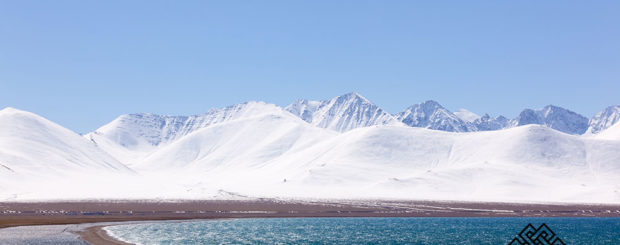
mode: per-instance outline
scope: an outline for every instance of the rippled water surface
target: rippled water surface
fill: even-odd
[[[141,224],[111,226],[106,228],[110,234],[129,242],[143,244],[506,244],[530,222],[536,227],[545,222],[566,244],[620,244],[620,218],[258,218],[256,219],[236,219]]]

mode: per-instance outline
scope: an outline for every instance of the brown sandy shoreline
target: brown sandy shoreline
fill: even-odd
[[[112,222],[205,219],[232,218],[311,217],[620,217],[620,204],[531,204],[509,203],[472,202],[400,201],[360,200],[324,201],[286,201],[269,200],[235,201],[216,200],[190,201],[96,201],[72,202],[39,202],[35,203],[13,202],[0,203],[0,228],[16,226]],[[92,244],[125,244],[107,235],[102,225],[95,225],[77,233],[86,241]]]
[[[101,226],[95,226],[87,228],[84,231],[76,232],[80,237],[80,238],[90,244],[97,245],[129,245],[130,243],[123,242],[116,239],[107,234],[107,232],[103,229],[105,225]]]

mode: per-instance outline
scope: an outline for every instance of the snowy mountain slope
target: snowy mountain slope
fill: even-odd
[[[610,106],[606,108],[602,111],[598,113],[590,119],[589,123],[589,127],[587,133],[591,134],[595,134],[608,128],[620,122],[620,105],[616,105],[614,106]]]
[[[592,136],[597,139],[614,140],[620,140],[620,122],[618,122],[613,125],[602,131]]]
[[[183,169],[194,171],[212,171],[217,168],[222,169],[251,169],[262,165],[274,159],[313,145],[335,136],[335,132],[311,126],[305,122],[285,111],[281,111],[277,113],[244,118],[208,126],[192,133],[164,147],[148,157],[139,164],[135,165],[136,169],[147,171],[167,170],[172,171]]]
[[[32,113],[10,108],[6,108],[0,111],[0,169],[6,173],[16,174],[22,176],[34,176],[80,174],[96,172],[103,173],[129,173],[133,172],[114,158],[99,149],[93,144],[79,135],[50,121]]]
[[[123,115],[108,124],[103,126],[95,131],[84,136],[94,142],[102,149],[117,157],[121,161],[130,165],[138,162],[149,154],[156,150],[159,146],[164,145],[179,139],[197,130],[213,124],[219,123],[246,117],[250,117],[258,115],[279,113],[282,109],[275,105],[262,102],[249,102],[231,106],[221,109],[213,109],[206,113],[201,115],[187,116],[167,116],[151,114],[133,114]]]
[[[220,152],[235,151],[223,154],[212,152],[166,170],[179,169],[183,166],[192,166],[191,173],[201,173],[187,177],[210,186],[215,185],[235,192],[263,196],[315,198],[393,198],[416,199],[533,201],[586,201],[619,202],[620,198],[617,192],[620,185],[617,180],[620,175],[620,156],[617,152],[620,142],[607,142],[569,135],[539,125],[530,125],[503,130],[472,133],[454,133],[398,126],[378,126],[361,128],[323,139],[313,138],[313,143],[288,151],[284,154],[255,154],[271,148],[257,140],[252,140],[250,145],[258,145],[258,150],[216,149]],[[183,147],[168,147],[164,157],[193,144],[185,142]],[[208,150],[219,143],[210,143],[201,147]],[[175,156],[165,160],[167,165],[175,163]],[[191,141],[203,139],[197,132]],[[237,145],[227,142],[221,145]],[[212,159],[208,154],[216,154]],[[153,159],[153,163],[163,161]],[[197,166],[204,171],[197,171]],[[204,133],[211,130],[203,129]]]
[[[357,93],[350,93],[325,101],[317,101],[299,100],[288,106],[284,109],[298,116],[307,122],[318,127],[325,128],[340,132],[344,132],[356,128],[377,125],[399,125],[400,123],[391,115]]]
[[[588,129],[588,119],[583,116],[569,110],[560,107],[549,105],[537,110],[527,109],[523,110],[517,118],[513,119],[513,125],[518,126],[533,124],[544,125],[562,132],[573,134],[583,134]]]
[[[564,186],[579,180],[583,184],[600,186],[598,180],[609,186],[620,184],[614,178],[596,179],[596,174],[613,173],[618,177],[620,166],[615,161],[620,160],[620,155],[611,153],[612,146],[603,151],[595,147],[587,148],[590,143],[573,136],[562,134],[544,127],[536,126],[528,126],[499,131],[461,134],[447,133],[427,130],[391,127],[367,128],[354,131],[342,138],[346,142],[327,147],[332,150],[315,160],[314,168],[302,174],[304,185],[339,180],[337,185],[364,186],[375,190],[374,195],[384,195],[394,197],[448,198],[457,196],[461,199],[472,198],[482,200],[487,198],[532,200],[550,198],[549,192],[558,193],[553,198],[564,199],[577,194],[566,190]],[[501,193],[502,188],[511,189],[525,194],[533,190],[547,190],[549,191],[525,196],[516,196],[510,192]],[[604,164],[588,161],[595,158],[608,159]],[[598,192],[594,186],[589,189],[579,188],[585,192]],[[396,192],[390,188],[376,187],[387,185],[404,191]],[[359,194],[372,192],[369,190],[355,188]],[[607,187],[604,195],[613,195],[613,190]],[[547,186],[549,182],[564,183],[558,186]],[[534,177],[542,182],[527,181]],[[289,177],[290,182],[296,180]],[[480,189],[487,190],[476,193]],[[401,185],[412,187],[408,189]]]
[[[472,112],[465,109],[459,109],[459,110],[454,112],[453,114],[455,115],[463,121],[471,123],[480,118],[480,116]]]
[[[557,145],[567,143],[565,135],[556,132],[540,126],[527,126],[497,131],[462,134],[447,133],[423,130],[410,131],[406,130],[394,130],[398,133],[392,133],[393,137],[397,135],[409,135],[410,141],[416,143],[409,148],[406,152],[420,152],[420,157],[412,159],[421,163],[435,163],[425,167],[444,167],[462,164],[472,164],[488,162],[503,163],[532,163],[544,165],[553,164],[569,164],[575,159],[580,159],[583,155],[580,151],[562,150],[566,148],[574,149],[580,147],[579,143],[571,142],[567,145]],[[445,147],[438,147],[436,142],[450,142]],[[425,152],[444,153],[439,155],[432,155],[424,154]],[[388,134],[384,132],[374,132],[378,135]],[[389,146],[385,146],[385,150],[391,149]],[[380,130],[391,130],[388,128]],[[428,142],[435,142],[433,145]],[[424,148],[429,146],[433,146],[429,148]]]
[[[398,120],[411,127],[418,127],[453,132],[465,132],[476,131],[476,128],[460,118],[434,101],[430,100],[422,103],[413,105],[409,107],[404,111],[395,115]]]

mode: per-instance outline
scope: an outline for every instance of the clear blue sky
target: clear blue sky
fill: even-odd
[[[0,107],[10,106],[34,112],[80,133],[89,132],[125,113],[146,112],[181,115],[202,113],[209,109],[251,100],[260,100],[284,106],[299,98],[326,99],[352,91],[358,92],[393,114],[423,100],[435,99],[450,110],[465,108],[479,114],[486,113],[514,117],[524,108],[539,108],[549,104],[562,106],[589,117],[609,105],[620,103],[620,1],[278,1],[17,1],[0,1]]]

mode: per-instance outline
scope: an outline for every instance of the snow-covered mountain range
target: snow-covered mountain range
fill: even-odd
[[[398,120],[411,127],[419,127],[439,130],[451,132],[465,132],[476,131],[475,127],[470,123],[462,119],[446,109],[436,102],[431,100],[422,103],[410,106],[404,111],[395,115]]]
[[[520,113],[518,117],[513,120],[514,126],[519,126],[533,124],[544,125],[562,132],[573,134],[584,134],[588,128],[588,120],[587,118],[576,113],[560,107],[549,105],[541,109],[537,110],[526,109]]]
[[[303,120],[315,126],[342,132],[361,127],[365,127],[375,125],[400,125],[401,123],[391,115],[368,100],[357,93],[350,93],[325,101],[317,101],[299,100],[288,106],[284,109],[291,113],[298,116]]]
[[[198,199],[231,198],[221,193],[236,193],[243,196],[294,198],[378,198],[527,202],[591,202],[620,203],[620,128],[618,107],[609,107],[590,120],[563,108],[549,106],[536,110],[525,110],[516,118],[480,116],[466,110],[451,112],[433,100],[408,107],[403,113],[390,114],[355,92],[324,101],[300,100],[284,108],[263,102],[247,102],[193,116],[166,116],[150,114],[135,114],[123,115],[93,132],[81,136],[37,115],[11,108],[0,111],[0,200],[80,199],[89,198],[106,199]]]
[[[397,125],[401,123],[408,126],[432,129],[451,132],[468,132],[498,130],[518,126],[533,124],[546,126],[565,133],[572,134],[596,133],[607,128],[620,121],[620,106],[611,106],[596,115],[590,120],[579,114],[558,106],[548,105],[540,109],[524,109],[516,118],[510,119],[503,116],[492,117],[487,114],[480,116],[465,109],[452,112],[445,108],[436,101],[430,100],[410,106],[403,111],[392,115],[371,102],[357,93],[350,93],[328,100],[320,101],[299,100],[284,108],[288,111],[309,123],[316,126],[342,132],[361,127],[376,125]]]

